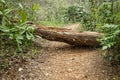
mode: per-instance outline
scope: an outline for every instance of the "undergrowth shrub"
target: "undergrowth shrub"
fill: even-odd
[[[94,16],[93,13],[84,12],[82,15],[82,20],[81,21],[83,29],[84,30],[85,30],[89,31],[87,30],[91,31],[95,31],[96,29],[96,25],[97,23],[95,17],[94,18],[95,14]]]
[[[1,13],[0,16],[2,16],[2,19],[0,27],[0,36],[2,37],[9,38],[13,43],[14,45],[15,43],[20,51],[20,45],[24,42],[28,40],[32,40],[32,41],[34,40],[33,31],[34,31],[32,27],[29,27],[29,26],[26,21],[27,19],[27,14],[24,9],[21,9],[21,5],[22,6],[21,4],[20,9],[18,7],[19,12],[20,10],[19,15],[17,19],[19,21],[16,23],[12,22],[13,16],[12,17],[11,12],[15,9],[5,7],[1,7],[0,12]],[[1,4],[5,5],[5,2],[1,2]]]
[[[109,2],[104,2],[99,6],[98,11],[99,9],[98,15],[98,19],[100,24],[109,23],[113,23],[113,15],[111,9],[111,4],[113,3]]]
[[[18,7],[15,7],[11,5],[6,4],[8,3],[8,2],[4,0],[0,0],[0,46],[1,44],[0,49],[0,69],[5,68],[7,68],[9,65],[9,58],[13,58],[13,57],[21,55],[23,52],[24,54],[24,49],[30,45],[34,41],[34,37],[33,32],[34,34],[34,29],[27,24],[28,16],[27,18],[27,13],[23,6],[21,5],[23,4],[18,3]],[[17,22],[15,23],[12,21],[17,20]]]
[[[107,0],[107,1],[103,0],[102,2],[97,1],[99,2],[95,3],[94,4],[94,0],[93,2],[91,1],[88,2],[88,4],[89,6],[89,10],[84,9],[83,8],[84,12],[82,15],[82,25],[84,26],[82,26],[84,30],[96,31],[97,28],[104,25],[105,24],[119,24],[119,10],[120,8],[118,4],[119,4],[119,1],[114,1],[114,3],[110,2],[112,1]],[[93,5],[90,5],[89,4],[91,4]],[[99,5],[96,5],[97,4]]]
[[[109,24],[105,24],[105,25],[101,27],[101,32],[105,33],[103,34],[105,35],[101,38],[103,39],[100,39],[100,40],[102,47],[103,50],[107,50],[106,54],[102,56],[104,57],[110,61],[111,62],[115,62],[120,63],[120,27],[117,25],[110,24],[109,26]]]
[[[69,21],[75,23],[76,22],[80,22],[82,17],[83,9],[83,7],[79,6],[72,6],[68,7],[65,11],[65,16],[64,17],[66,21]]]
[[[103,33],[104,34],[102,38],[103,39],[100,39],[101,44],[102,46],[102,50],[104,50],[107,52],[102,56],[104,57],[111,62],[116,63],[120,63],[120,49],[119,51],[120,47],[120,28],[119,24],[120,26],[119,20],[120,22],[120,0],[104,0],[100,2],[98,0],[98,2],[94,4],[94,3],[95,0],[88,1],[89,4],[93,4],[93,5],[89,5],[90,8],[85,10],[83,8],[84,12],[82,18],[82,25],[84,26],[82,26],[84,30],[99,31]],[[96,4],[97,4],[99,5],[94,5]]]

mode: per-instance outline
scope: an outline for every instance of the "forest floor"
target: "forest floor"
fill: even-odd
[[[15,68],[11,69],[11,70],[6,72],[1,78],[0,80],[120,80],[120,66],[114,65],[114,66],[108,63],[108,62],[101,58],[101,51],[99,48],[81,47],[74,47],[69,45],[65,43],[59,42],[43,40],[45,41],[42,43],[38,39],[38,43],[40,46],[41,51],[39,55],[38,53],[35,58],[31,60],[32,59],[27,60],[24,64],[20,64],[20,65],[17,69]],[[73,25],[68,25],[67,28],[69,28],[73,30],[78,30],[79,24],[71,24]]]

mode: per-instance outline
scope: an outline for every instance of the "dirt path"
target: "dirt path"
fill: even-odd
[[[100,50],[95,48],[94,49],[92,48],[73,47],[67,44],[59,42],[51,41],[46,41],[42,46],[43,52],[42,50],[42,55],[39,55],[35,58],[37,59],[29,60],[26,65],[20,67],[16,73],[17,74],[12,74],[13,77],[5,80],[120,80],[120,77],[115,75],[117,75],[120,74],[120,67],[116,66],[117,67],[113,67],[106,62],[102,60],[102,59],[100,56]],[[79,24],[75,24],[74,25],[66,26],[74,30],[79,27]]]

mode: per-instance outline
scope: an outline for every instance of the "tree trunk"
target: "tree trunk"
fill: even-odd
[[[101,38],[102,34],[101,36],[101,33],[93,32],[87,32],[89,31],[82,32],[78,33],[80,32],[75,32],[70,30],[70,29],[63,28],[59,28],[47,27],[39,27],[35,28],[35,34],[41,36],[43,38],[48,39],[46,40],[56,41],[68,43],[68,44],[76,46],[100,46],[100,42],[99,42],[95,39],[100,38]]]

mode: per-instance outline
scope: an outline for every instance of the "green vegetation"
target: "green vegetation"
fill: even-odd
[[[73,23],[78,22],[80,22],[82,17],[83,11],[83,7],[77,6],[72,6],[68,7],[65,11],[65,16],[64,17],[65,21],[68,21],[69,23],[69,21]]]
[[[65,24],[78,22],[83,25],[82,26],[83,30],[97,31],[100,32],[104,33],[104,36],[98,41],[100,41],[103,48],[103,50],[107,51],[106,55],[104,55],[109,61],[116,62],[114,61],[120,62],[120,49],[119,51],[120,42],[120,0],[72,0],[16,0],[0,0],[0,48],[0,57],[3,61],[0,64],[0,69],[5,68],[9,66],[9,62],[8,57],[10,57],[10,56],[14,57],[24,54],[24,50],[29,48],[29,45],[33,45],[30,43],[33,43],[34,39],[34,34],[33,36],[34,30],[26,23],[29,21],[43,25],[54,26],[62,26]],[[16,24],[13,22],[17,20]]]
[[[32,41],[34,41],[34,37],[33,33],[34,31],[32,27],[29,27],[28,23],[27,25],[27,15],[26,11],[22,5],[22,4],[19,3],[17,8],[13,6],[9,5],[8,6],[8,2],[3,0],[0,0],[0,24],[1,22],[0,27],[0,46],[1,44],[0,49],[0,59],[3,59],[3,62],[0,62],[0,69],[3,68],[7,68],[5,67],[9,66],[9,62],[8,58],[13,56],[17,56],[23,53],[23,49],[31,44]],[[16,24],[15,22],[14,24],[14,20],[17,20]],[[15,52],[11,52],[12,49]]]
[[[101,27],[102,32],[104,32],[104,35],[102,39],[100,39],[101,43],[102,47],[103,45],[103,50],[107,50],[107,55],[103,56],[106,58],[110,61],[112,62],[116,62],[119,63],[120,61],[120,27],[117,25],[110,24],[112,25],[107,24]]]
[[[97,23],[95,25],[96,29],[94,30],[103,31],[101,32],[105,34],[104,35],[100,41],[103,48],[103,50],[107,50],[107,53],[103,56],[106,58],[110,61],[114,63],[116,62],[119,63],[120,61],[120,52],[119,48],[120,44],[119,46],[120,42],[120,25],[119,21],[120,17],[119,19],[120,14],[119,16],[120,11],[119,10],[120,8],[119,3],[120,5],[120,0],[112,1],[114,0],[109,1],[111,0],[106,0],[108,1],[102,1],[104,2],[97,7],[99,8],[93,7],[91,8],[95,9],[97,9],[92,12],[95,13],[94,20],[93,22]],[[97,18],[96,16],[97,14]]]
[[[78,22],[82,23],[83,30],[85,30],[96,31],[104,33],[104,36],[98,41],[100,41],[103,48],[103,50],[107,50],[107,51],[106,55],[103,56],[109,60],[109,61],[114,62],[118,62],[116,63],[120,62],[120,52],[119,48],[120,48],[119,46],[120,42],[120,22],[119,24],[120,18],[120,0],[99,0],[101,1],[95,0],[89,0],[84,3],[83,1],[82,7],[80,6],[72,6],[68,7],[66,15],[66,20],[69,21],[74,22]]]
[[[76,7],[76,5],[80,5],[82,3],[80,1],[76,0],[68,0],[70,1],[66,0],[46,0],[42,1],[38,1],[39,5],[37,13],[37,18],[39,21],[37,22],[44,25],[53,26],[63,26],[63,25],[68,23],[69,22],[65,19],[65,15],[67,14],[65,14],[68,7],[75,5]]]

